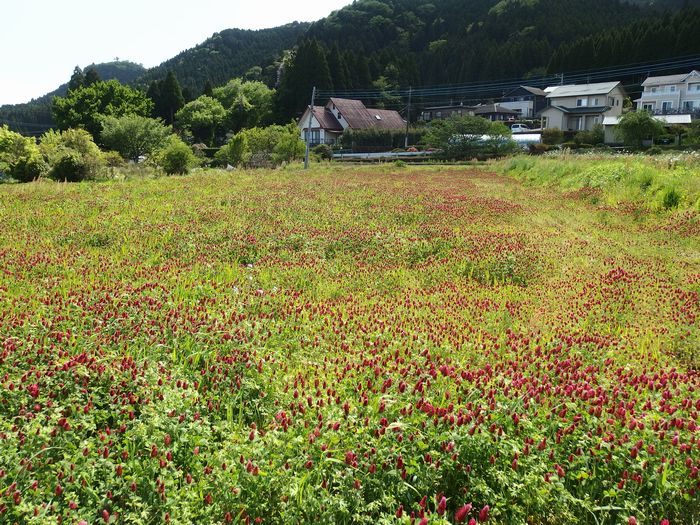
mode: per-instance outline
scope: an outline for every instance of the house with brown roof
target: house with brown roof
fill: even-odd
[[[299,121],[298,125],[302,139],[306,140],[307,131],[310,131],[310,141],[311,145],[324,144],[335,144],[342,133],[347,129],[355,130],[366,129],[402,129],[406,128],[406,122],[397,111],[382,109],[368,108],[359,100],[336,98],[331,98],[325,106],[315,106],[306,110]],[[311,125],[308,124],[311,117]]]

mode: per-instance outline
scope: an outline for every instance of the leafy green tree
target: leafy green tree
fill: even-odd
[[[60,130],[66,130],[70,128],[82,128],[86,130],[94,137],[99,137],[102,127],[102,121],[105,116],[121,116],[131,114],[148,116],[153,103],[141,92],[121,84],[117,80],[103,81],[70,92],[64,97],[55,97],[52,103],[52,111],[54,119]]]
[[[502,123],[490,121],[481,117],[461,116],[432,122],[425,136],[425,140],[428,145],[440,149],[443,157],[451,159],[463,159],[481,155],[502,155],[512,152],[517,147],[510,137],[510,130]]]
[[[25,137],[18,133],[11,131],[6,125],[0,128],[0,174],[5,173],[17,180],[21,182],[28,182],[40,177],[46,172],[47,168],[40,153],[38,146],[33,138]]]
[[[274,97],[275,92],[259,81],[244,81],[240,79],[233,79],[224,86],[213,90],[213,97],[218,100],[227,111],[225,125],[226,129],[237,132],[246,127],[256,127],[268,124],[272,116]]]
[[[176,135],[171,135],[164,146],[155,152],[152,162],[161,167],[167,174],[184,174],[197,165],[198,160],[191,148]]]
[[[42,136],[39,147],[50,167],[49,176],[55,180],[73,182],[96,178],[100,168],[105,164],[100,149],[94,142],[91,135],[83,129],[70,129],[63,131],[49,131]]]
[[[126,159],[136,160],[141,156],[150,154],[157,149],[163,146],[172,132],[172,128],[165,125],[159,120],[137,115],[125,115],[120,117],[106,116],[102,122],[101,142],[104,146],[119,153]]]
[[[211,97],[206,96],[202,96],[187,104],[176,113],[175,120],[177,127],[187,132],[191,133],[195,141],[202,142],[212,146],[216,133],[224,122],[227,114],[225,109],[219,101]]]
[[[616,135],[623,140],[625,144],[633,146],[642,147],[645,140],[651,139],[653,143],[654,138],[659,136],[665,133],[664,126],[647,111],[637,111],[635,112],[628,112],[621,117],[615,131]]]
[[[301,140],[296,124],[292,122],[287,125],[272,125],[264,128],[258,127],[244,129],[233,137],[217,156],[220,161],[235,165],[250,163],[253,159],[270,164],[279,164],[296,160],[301,158],[305,151],[305,143]]]

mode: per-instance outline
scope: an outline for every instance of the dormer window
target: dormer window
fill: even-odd
[[[378,120],[382,120],[381,116],[379,115],[375,115],[375,119]]]
[[[338,114],[338,120],[342,119],[342,115],[339,111]]]

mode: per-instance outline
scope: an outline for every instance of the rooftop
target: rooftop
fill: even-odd
[[[609,93],[614,89],[620,85],[620,82],[611,82],[587,84],[575,84],[569,85],[555,86],[545,89],[549,92],[546,97],[549,99],[554,98],[593,95],[605,95]]]

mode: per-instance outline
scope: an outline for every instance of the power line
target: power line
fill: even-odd
[[[660,60],[625,64],[596,69],[582,70],[573,71],[568,73],[546,75],[529,79],[515,78],[501,80],[481,81],[459,84],[453,84],[413,87],[412,96],[417,99],[432,97],[440,97],[447,98],[451,96],[464,98],[468,95],[475,95],[494,94],[500,91],[515,89],[526,82],[534,87],[543,87],[564,81],[571,83],[577,82],[609,79],[618,76],[626,77],[686,68],[697,67],[700,63],[700,55],[678,57],[672,60]],[[408,94],[411,88],[400,88],[392,90],[365,89],[361,90],[318,90],[318,98],[343,97],[351,97],[366,100],[378,100],[390,98],[405,98]]]

